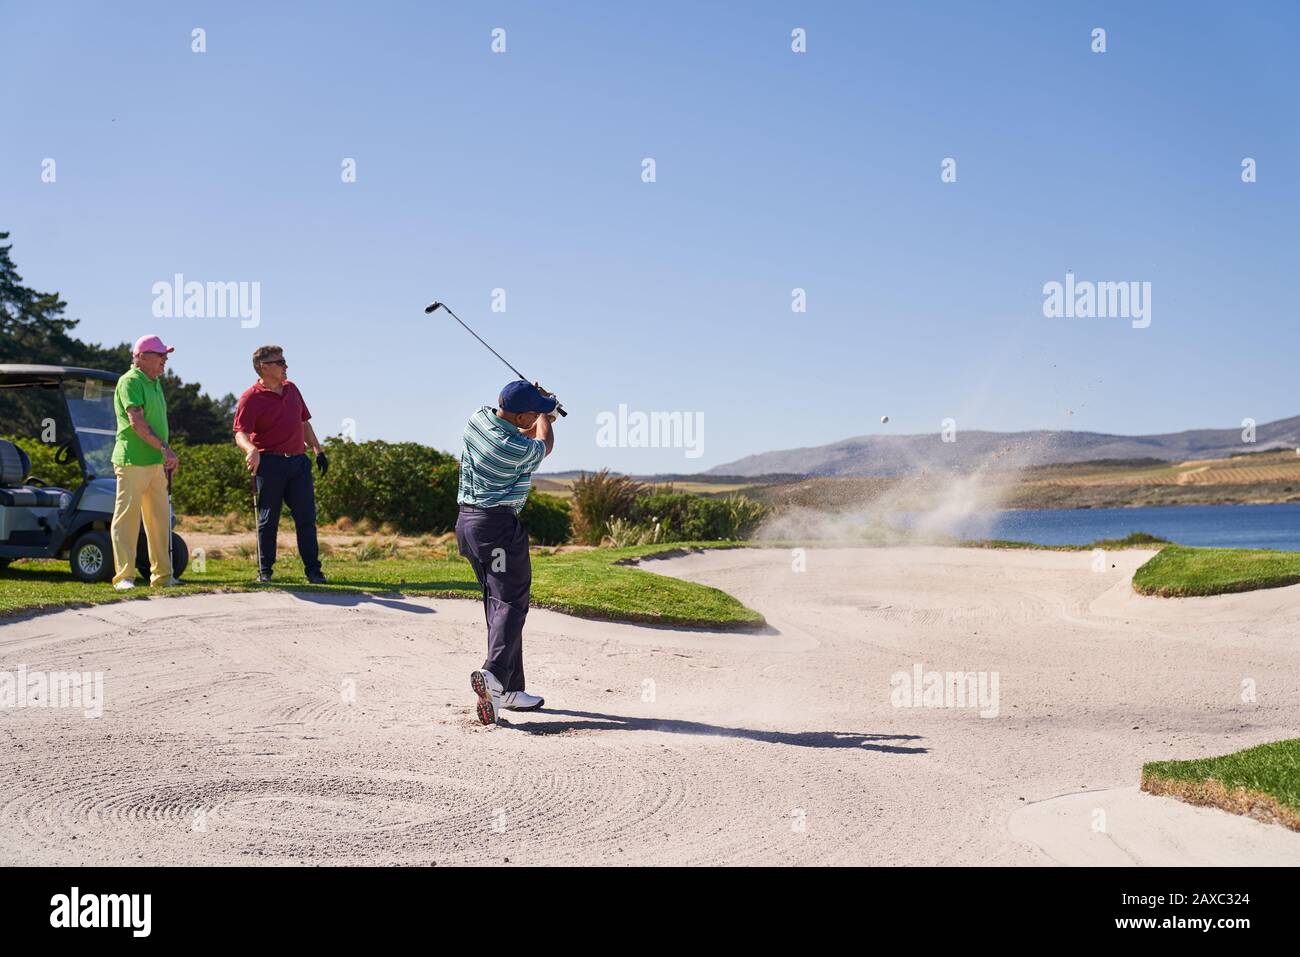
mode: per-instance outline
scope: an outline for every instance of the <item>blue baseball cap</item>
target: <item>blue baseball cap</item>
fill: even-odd
[[[558,403],[555,397],[543,396],[534,385],[523,380],[513,380],[501,389],[499,400],[503,409],[513,413],[553,413]]]

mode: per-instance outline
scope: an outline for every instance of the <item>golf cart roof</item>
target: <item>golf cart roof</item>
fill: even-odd
[[[96,379],[108,382],[115,382],[120,374],[85,368],[66,366],[0,364],[0,388],[15,388],[32,386],[45,387],[56,386],[66,379]]]

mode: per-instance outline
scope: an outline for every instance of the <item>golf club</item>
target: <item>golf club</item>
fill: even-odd
[[[446,304],[435,300],[425,307],[424,312],[431,315],[439,308],[443,309],[486,348],[522,380],[527,382],[531,381],[514,367],[498,353],[454,313]],[[556,411],[560,416],[567,416],[567,413],[557,400]]]
[[[168,535],[167,543],[169,562],[169,574],[172,580],[176,579],[173,550],[173,542],[175,518],[172,503],[173,470],[167,469],[166,473],[167,489],[167,499],[169,516]]]
[[[260,542],[260,531],[258,524],[260,521],[260,511],[259,496],[256,473],[252,473],[250,479],[254,508],[254,517],[255,521],[254,525],[257,566],[257,570],[260,575],[261,569]]]

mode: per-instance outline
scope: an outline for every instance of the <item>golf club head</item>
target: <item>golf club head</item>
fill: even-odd
[[[435,301],[425,307],[424,312],[427,314],[431,314],[437,309],[442,306],[442,303]]]

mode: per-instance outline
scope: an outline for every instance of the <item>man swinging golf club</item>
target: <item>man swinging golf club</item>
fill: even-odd
[[[531,568],[527,531],[517,517],[528,497],[532,474],[554,447],[553,423],[558,402],[552,394],[521,379],[507,384],[500,392],[497,409],[486,405],[471,417],[464,431],[458,496],[459,510],[456,531],[459,550],[472,566],[482,591],[488,632],[488,655],[482,667],[471,674],[471,687],[478,697],[477,714],[483,725],[495,724],[501,710],[532,711],[544,705],[544,698],[526,692],[522,650],[522,631],[529,607]]]
[[[313,475],[305,450],[308,445],[314,450],[316,466],[323,477],[329,462],[309,421],[311,416],[296,385],[287,379],[287,364],[280,346],[268,345],[255,350],[252,363],[259,380],[240,396],[234,421],[235,442],[245,454],[247,468],[252,475],[257,514],[258,582],[271,582],[282,505],[288,504],[295,526],[298,549],[308,582],[326,584],[319,557]]]

